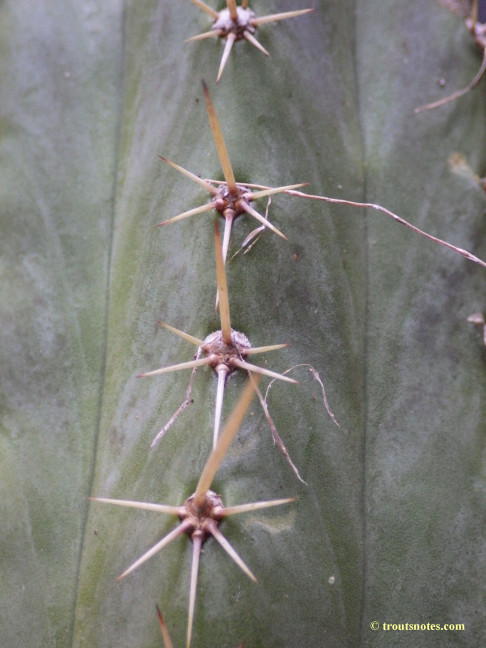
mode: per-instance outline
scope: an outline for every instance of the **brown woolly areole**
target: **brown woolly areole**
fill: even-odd
[[[251,349],[251,345],[246,335],[238,331],[231,330],[231,344],[226,343],[223,338],[223,332],[219,330],[208,335],[204,340],[201,349],[208,357],[210,361],[209,364],[217,374],[222,366],[226,366],[229,375],[239,368],[238,361],[246,358],[249,354]]]
[[[212,199],[215,208],[222,216],[227,217],[227,211],[231,210],[233,217],[247,212],[246,205],[248,205],[253,198],[252,194],[246,186],[237,184],[235,187],[235,191],[231,191],[227,184],[223,183],[217,188],[217,192]],[[241,205],[243,200],[245,206]]]
[[[190,526],[186,529],[186,533],[192,538],[194,533],[200,535],[203,542],[212,534],[212,529],[214,524],[218,525],[223,517],[223,510],[224,506],[221,497],[209,489],[205,495],[202,503],[197,503],[196,493],[192,494],[183,504],[184,511],[180,511],[179,517],[181,521],[189,522]]]
[[[212,29],[221,32],[217,35],[224,39],[227,39],[230,33],[235,34],[235,40],[242,40],[245,36],[245,32],[252,34],[256,32],[256,27],[252,22],[256,15],[250,8],[244,8],[241,6],[236,6],[236,12],[237,16],[235,20],[231,17],[229,9],[224,9],[220,11],[218,17],[213,24]]]

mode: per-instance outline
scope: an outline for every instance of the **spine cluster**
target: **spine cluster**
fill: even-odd
[[[212,451],[200,476],[195,492],[181,504],[175,505],[95,497],[91,499],[96,502],[157,512],[176,516],[180,521],[171,531],[130,565],[116,580],[121,580],[178,537],[187,534],[192,542],[192,562],[189,592],[186,648],[190,648],[195,610],[198,569],[202,545],[211,535],[250,579],[256,583],[257,578],[222,533],[219,527],[224,518],[236,514],[293,503],[296,498],[287,498],[229,506],[225,506],[220,496],[211,489],[212,482],[239,427],[254,395],[258,396],[273,437],[298,479],[303,480],[278,433],[263,395],[258,386],[261,375],[291,383],[298,382],[285,374],[280,374],[253,363],[251,356],[283,348],[287,344],[277,344],[254,348],[244,333],[233,329],[231,325],[229,292],[225,268],[233,224],[238,216],[252,216],[260,226],[248,236],[243,245],[251,244],[264,229],[269,229],[282,238],[287,239],[267,218],[253,207],[252,202],[283,192],[288,193],[305,185],[300,183],[273,188],[236,182],[218,119],[206,83],[202,81],[210,126],[225,180],[221,182],[203,179],[164,157],[160,158],[172,167],[207,190],[210,195],[210,202],[159,223],[165,225],[206,212],[214,213],[214,244],[216,267],[216,306],[219,310],[221,327],[202,340],[160,321],[160,325],[194,344],[197,348],[195,359],[146,372],[139,377],[153,376],[186,369],[192,369],[190,381],[185,400],[151,442],[152,448],[160,441],[191,401],[191,390],[196,370],[205,365],[211,367],[217,376]],[[227,0],[227,8],[218,13],[199,0],[192,1],[214,19],[214,27],[207,35],[219,37],[227,41],[217,79],[218,83],[234,42],[245,39],[267,55],[253,35],[258,25],[309,13],[310,9],[271,15],[258,19],[245,0],[238,8],[234,0]],[[248,377],[247,383],[235,407],[222,426],[223,399],[228,379],[235,371],[244,371]],[[166,648],[171,648],[172,644],[160,610],[156,608]],[[323,384],[313,368],[307,365],[321,386],[324,403],[328,412],[335,422],[334,416],[328,406]],[[218,221],[221,217],[224,224],[223,237],[220,236]]]
[[[214,478],[255,394],[259,400],[274,440],[298,479],[304,481],[280,437],[258,384],[262,375],[289,383],[297,383],[287,372],[280,374],[253,363],[253,356],[284,348],[287,344],[282,343],[254,348],[244,332],[234,330],[231,325],[229,289],[226,274],[226,262],[235,220],[240,217],[256,219],[258,226],[245,240],[244,245],[253,244],[265,228],[285,239],[285,234],[275,227],[268,218],[268,213],[263,214],[254,207],[256,201],[281,193],[303,198],[372,209],[385,214],[419,234],[483,266],[485,262],[464,250],[426,233],[379,205],[353,202],[297,192],[305,183],[289,184],[274,188],[237,182],[212,100],[207,86],[203,80],[203,90],[210,125],[225,181],[206,180],[165,157],[160,159],[207,191],[209,202],[166,219],[158,225],[164,226],[204,213],[213,214],[216,270],[216,305],[219,310],[220,329],[209,334],[202,340],[161,321],[163,327],[193,344],[197,349],[193,359],[145,372],[141,377],[156,376],[174,371],[192,370],[185,399],[156,435],[150,447],[157,445],[191,402],[191,390],[197,369],[208,365],[216,375],[214,422],[212,433],[212,451],[199,478],[195,492],[181,504],[165,504],[103,498],[92,498],[97,502],[152,511],[175,516],[180,521],[170,532],[135,561],[119,576],[121,580],[179,536],[188,535],[192,543],[192,562],[189,588],[186,648],[190,648],[196,605],[197,576],[203,543],[211,536],[250,579],[256,582],[256,577],[219,529],[226,517],[270,507],[292,504],[296,498],[280,499],[226,506],[219,495],[211,489]],[[310,9],[271,15],[258,18],[245,0],[237,7],[235,0],[227,0],[227,7],[219,13],[200,0],[191,0],[213,19],[213,29],[188,40],[198,40],[215,37],[226,41],[217,78],[219,82],[234,43],[240,40],[245,40],[267,55],[266,51],[254,37],[258,25],[307,14]],[[248,375],[247,384],[233,412],[223,422],[223,400],[229,377],[238,370]],[[486,53],[481,69],[469,87],[444,100],[421,107],[416,112],[436,107],[467,92],[479,81],[486,68]],[[467,25],[484,51],[484,26],[474,22]],[[323,401],[329,415],[338,424],[328,405],[323,385],[314,369],[308,365],[322,389]],[[159,619],[166,648],[171,648],[172,644],[159,609]],[[219,230],[219,220],[223,223],[222,237]]]

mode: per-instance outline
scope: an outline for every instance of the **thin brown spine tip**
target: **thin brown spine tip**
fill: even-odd
[[[165,622],[158,604],[155,604],[158,620],[160,628],[164,642],[164,646],[167,648],[174,648],[170,638]]]

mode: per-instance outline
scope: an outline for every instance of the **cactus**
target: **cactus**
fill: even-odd
[[[1,358],[2,566],[0,614],[3,647],[150,648],[162,645],[154,604],[162,608],[175,647],[184,645],[190,550],[188,543],[173,543],[118,584],[114,580],[128,564],[172,527],[159,516],[89,503],[90,494],[143,501],[182,502],[192,493],[210,450],[214,400],[213,375],[193,383],[194,404],[150,453],[154,430],[178,407],[186,391],[186,377],[176,372],[163,381],[137,380],[136,374],[192,353],[190,345],[156,324],[161,319],[202,339],[220,325],[216,311],[212,227],[204,215],[164,229],[154,227],[164,219],[200,205],[206,196],[157,157],[164,156],[205,177],[222,179],[200,90],[203,76],[212,92],[223,49],[217,39],[186,45],[183,40],[208,28],[205,15],[179,0],[7,1],[0,5],[2,282],[0,345]],[[370,623],[465,623],[465,630],[446,633],[449,646],[480,647],[483,622],[484,428],[486,377],[481,333],[466,318],[484,310],[484,269],[398,226],[384,215],[282,196],[270,204],[269,219],[289,240],[268,233],[227,265],[233,326],[259,346],[271,340],[290,342],[284,358],[272,356],[271,369],[280,372],[300,362],[311,362],[325,383],[330,404],[341,426],[337,429],[323,408],[319,388],[304,367],[293,374],[300,386],[273,384],[267,399],[277,428],[308,486],[301,484],[272,444],[264,415],[256,400],[212,487],[230,504],[299,496],[298,503],[227,522],[225,535],[259,578],[256,586],[217,551],[207,551],[201,561],[192,646],[295,648],[401,645],[411,635],[370,630]],[[258,39],[271,56],[263,56],[248,43],[236,43],[213,98],[238,181],[276,186],[304,180],[312,193],[381,204],[425,230],[485,258],[485,196],[476,176],[484,175],[485,98],[481,88],[439,109],[415,116],[414,109],[432,96],[438,78],[446,76],[448,91],[466,86],[482,60],[460,18],[434,3],[367,0],[323,3],[305,2],[313,14],[259,29]],[[228,260],[254,225],[248,218],[235,223]],[[296,2],[260,0],[259,15],[298,9]],[[235,403],[245,378],[237,375],[223,405],[225,417]],[[445,635],[422,631],[411,638],[425,648],[436,646]]]

